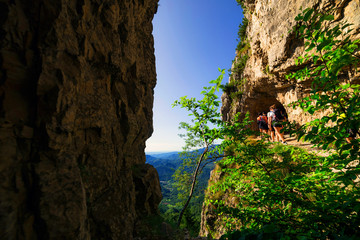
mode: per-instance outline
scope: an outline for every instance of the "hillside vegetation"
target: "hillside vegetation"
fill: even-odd
[[[360,60],[359,53],[360,41],[350,39],[349,24],[341,24],[334,21],[334,16],[326,12],[322,13],[309,8],[296,17],[297,24],[293,30],[294,34],[305,42],[305,54],[296,61],[297,70],[290,73],[287,78],[299,82],[311,80],[311,89],[307,96],[291,104],[294,109],[301,109],[304,114],[315,114],[313,120],[302,124],[295,122],[288,125],[286,131],[296,135],[298,139],[308,141],[328,153],[323,157],[292,146],[274,144],[261,140],[253,140],[248,137],[256,133],[249,129],[250,123],[249,114],[243,119],[239,119],[239,114],[229,122],[222,124],[220,129],[226,137],[220,147],[227,157],[219,162],[207,192],[206,203],[203,214],[207,219],[202,225],[202,235],[209,235],[223,239],[360,239],[360,203],[359,178],[360,174],[359,159],[359,141],[358,137],[360,125],[360,87],[358,78],[350,80],[347,76],[358,74]]]
[[[155,154],[146,156],[147,163],[153,165],[158,171],[163,198],[159,206],[161,216],[168,222],[175,226],[177,219],[183,205],[184,200],[183,193],[178,190],[176,182],[174,178],[175,171],[178,170],[183,163],[182,155],[178,152]],[[205,193],[210,175],[210,173],[214,168],[214,164],[209,164],[204,168],[199,176],[195,196],[192,200],[189,208],[186,212],[181,227],[188,229],[193,236],[197,236],[200,228],[202,204],[203,204]],[[196,153],[202,150],[194,151]]]

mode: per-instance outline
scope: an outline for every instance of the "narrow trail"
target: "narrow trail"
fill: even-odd
[[[314,144],[308,142],[298,141],[296,138],[296,136],[290,136],[289,134],[285,134],[284,137],[288,145],[289,145],[301,148],[306,150],[309,152],[314,153],[320,156],[328,156],[329,154],[329,152],[322,149],[314,146]],[[280,143],[279,141],[278,143]]]
[[[290,135],[284,135],[285,139],[289,145],[290,145],[302,148],[308,151],[309,152],[316,153],[317,155],[324,156],[328,156],[329,154],[329,152],[323,150],[323,149],[313,146],[315,145],[308,142],[298,141],[297,140],[295,136],[290,137]]]

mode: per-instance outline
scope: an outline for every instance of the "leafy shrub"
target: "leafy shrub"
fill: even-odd
[[[246,46],[246,30],[249,22],[247,18],[245,17],[244,16],[242,22],[239,26],[238,37],[238,44],[236,50],[240,51],[240,50]]]
[[[242,0],[236,0],[239,6],[240,5],[241,6],[244,11],[245,9],[245,7],[244,2],[246,1]]]
[[[221,90],[226,93],[229,94],[233,92],[237,91],[237,86],[232,82],[228,83],[230,82],[226,83],[225,85],[220,85]]]
[[[239,57],[235,63],[234,67],[232,69],[232,77],[235,73],[238,79],[242,74],[245,68],[246,64],[247,61],[249,57],[248,55],[244,55],[244,56]]]

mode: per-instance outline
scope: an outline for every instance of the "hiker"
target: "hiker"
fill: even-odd
[[[271,113],[272,112],[268,112],[267,114],[268,124],[268,129],[269,129],[268,131],[270,136],[270,140],[271,142],[275,142],[275,130],[271,123],[271,118],[272,120]]]
[[[281,133],[281,128],[282,130],[283,126],[281,122],[285,119],[284,118],[281,114],[281,111],[278,109],[276,109],[276,105],[274,104],[269,107],[270,111],[268,114],[268,126],[273,128],[275,132],[275,136],[276,136],[281,140],[279,141],[286,145],[287,143],[284,138],[283,133]]]
[[[260,112],[258,115],[257,121],[260,133],[260,137],[262,138],[267,134],[269,129],[268,126],[268,121],[266,116],[264,112]]]

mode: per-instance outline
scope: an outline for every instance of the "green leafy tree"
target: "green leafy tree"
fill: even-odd
[[[350,24],[346,24],[324,23],[334,20],[333,15],[317,13],[312,9],[306,9],[303,14],[296,17],[298,23],[295,30],[299,37],[305,39],[305,50],[308,54],[298,59],[296,63],[302,68],[298,71],[288,75],[287,77],[302,81],[311,80],[312,84],[312,89],[309,96],[293,103],[294,108],[299,107],[304,111],[312,114],[326,111],[331,112],[320,119],[316,119],[302,126],[300,137],[304,136],[305,140],[311,141],[324,149],[328,149],[329,145],[335,148],[339,157],[348,156],[347,161],[337,167],[343,169],[349,162],[358,158],[358,141],[354,140],[347,145],[345,140],[348,135],[347,130],[352,129],[357,135],[360,124],[360,103],[359,92],[360,85],[355,83],[355,79],[351,79],[351,74],[359,70],[360,56],[355,54],[359,49],[360,40],[351,41],[349,34],[352,30],[349,29]]]
[[[311,81],[312,89],[308,96],[294,103],[294,107],[298,107],[311,114],[318,112],[324,113],[322,117],[309,122],[297,129],[298,136],[328,151],[329,156],[321,157],[291,146],[271,145],[262,141],[255,141],[248,137],[251,132],[245,128],[249,123],[247,117],[241,122],[235,121],[223,131],[227,137],[222,144],[228,155],[218,163],[222,172],[222,180],[212,185],[208,191],[215,193],[222,192],[222,196],[208,198],[207,203],[211,205],[229,231],[239,229],[238,231],[228,234],[222,238],[261,239],[360,239],[360,217],[358,213],[360,209],[359,174],[359,140],[355,138],[347,143],[348,129],[358,132],[360,122],[359,87],[355,80],[350,78],[349,73],[356,72],[359,66],[359,57],[355,54],[359,49],[359,40],[352,41],[347,34],[349,25],[331,22],[334,18],[329,14],[318,13],[312,9],[307,9],[295,18],[299,23],[294,29],[300,38],[304,39],[306,55],[297,60],[300,70],[289,75],[288,78],[293,78],[299,81]]]
[[[220,158],[219,154],[222,154],[216,146],[216,140],[221,139],[223,136],[221,130],[222,123],[219,108],[220,102],[217,95],[215,93],[219,90],[225,71],[219,69],[221,75],[215,80],[209,81],[214,86],[205,87],[201,93],[204,97],[199,100],[185,96],[174,102],[173,106],[179,106],[187,110],[192,118],[191,123],[181,122],[179,129],[186,129],[186,134],[181,135],[185,140],[185,144],[183,156],[183,163],[176,171],[174,175],[177,185],[178,190],[180,193],[180,197],[185,195],[185,202],[179,215],[177,223],[179,227],[182,218],[194,194],[197,184],[198,177],[204,167],[210,163],[215,161]],[[194,149],[198,149],[201,148],[203,149],[195,152]]]

